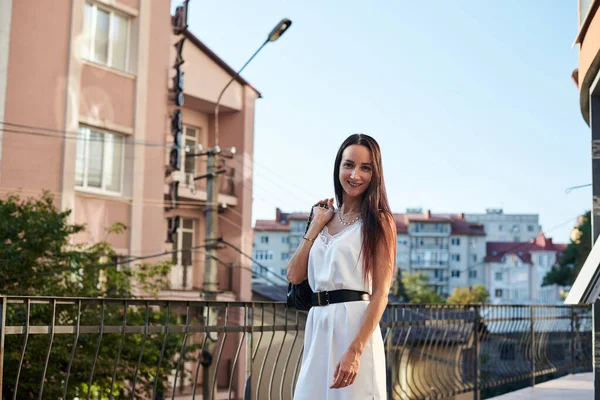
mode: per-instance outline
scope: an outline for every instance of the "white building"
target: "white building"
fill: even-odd
[[[309,213],[283,213],[277,207],[275,220],[256,220],[254,231],[253,258],[261,265],[253,264],[254,275],[253,282],[267,284],[287,285],[286,274],[286,268],[289,259],[298,246],[305,230]]]
[[[410,209],[404,214],[394,214],[397,227],[397,255],[396,264],[403,272],[416,273],[423,273],[429,276],[429,283],[435,286],[440,295],[448,296],[456,287],[485,284],[484,264],[485,252],[485,233],[481,225],[467,222],[463,214],[433,214],[429,211],[423,213]]]
[[[503,209],[491,209],[486,209],[485,214],[469,213],[465,214],[466,221],[474,223],[482,224],[486,233],[487,241],[500,242],[526,242],[536,238],[541,229],[539,222],[539,216],[536,214],[504,214]]]
[[[396,265],[401,271],[411,273],[424,273],[429,277],[429,281],[443,297],[450,295],[455,288],[479,285],[485,286],[490,294],[489,302],[500,303],[526,302],[531,303],[555,303],[560,297],[557,287],[541,287],[543,278],[556,262],[559,253],[564,249],[565,245],[554,244],[541,233],[523,241],[506,241],[507,237],[499,234],[509,227],[515,234],[517,229],[530,237],[529,226],[539,227],[537,215],[505,215],[501,213],[471,214],[432,214],[430,210],[423,212],[419,209],[409,209],[405,214],[394,214],[397,230],[397,250]],[[299,244],[305,230],[308,213],[283,213],[277,208],[275,220],[256,220],[253,257],[260,265],[254,264],[254,283],[284,285],[288,284],[285,279],[287,262]],[[484,223],[497,234],[491,240],[484,227]],[[484,222],[478,223],[468,216],[480,216]]]
[[[491,303],[509,304],[513,303],[525,304],[556,303],[560,301],[560,291],[557,285],[542,287],[543,277],[549,272],[556,263],[561,252],[565,250],[566,244],[554,244],[551,238],[546,238],[542,231],[536,238],[529,242],[487,242],[486,271]]]

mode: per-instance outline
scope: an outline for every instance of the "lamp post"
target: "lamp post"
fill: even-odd
[[[277,24],[269,34],[266,40],[262,44],[222,89],[217,99],[214,113],[215,123],[215,146],[219,146],[219,113],[220,103],[223,95],[233,81],[239,77],[241,73],[245,68],[254,58],[269,42],[273,42],[279,39],[291,25],[292,21],[286,18],[284,18]]]
[[[222,97],[225,91],[251,61],[267,43],[275,41],[280,38],[283,34],[291,25],[292,21],[284,17],[269,34],[267,38],[259,48],[230,80],[221,91],[218,97],[215,109],[215,140],[214,147],[208,150],[206,153],[208,157],[206,179],[207,177],[207,202],[205,210],[205,229],[206,251],[205,272],[203,292],[205,300],[215,300],[217,291],[217,248],[216,241],[218,234],[218,174],[224,171],[216,171],[217,158],[221,153],[223,149],[219,146],[219,110]]]
[[[218,272],[217,266],[218,232],[218,194],[219,190],[218,177],[224,170],[217,170],[217,160],[224,150],[232,157],[235,152],[235,148],[229,149],[222,149],[219,145],[219,109],[223,95],[227,89],[253,59],[269,42],[273,42],[280,38],[291,25],[291,20],[284,18],[276,25],[262,44],[221,90],[216,103],[214,115],[215,123],[215,139],[213,147],[204,152],[207,156],[207,172],[205,176],[207,180],[207,203],[205,209],[205,269],[203,289],[203,300],[208,301],[216,300],[218,288],[217,276]],[[203,399],[214,399],[215,389],[210,387],[210,376],[217,373],[212,363],[213,355],[216,344],[216,339],[209,336],[207,351],[203,352],[202,358],[203,372]],[[208,325],[215,325],[218,320],[218,309],[214,307],[207,307],[205,314]]]

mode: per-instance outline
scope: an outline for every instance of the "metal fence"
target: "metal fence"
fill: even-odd
[[[0,297],[0,390],[3,399],[104,399],[108,398],[167,399],[291,399],[302,359],[303,333],[306,314],[288,309],[283,303],[96,299],[78,299],[23,297]],[[524,381],[533,384],[538,380],[557,375],[592,370],[591,308],[564,306],[464,306],[388,305],[381,322],[386,350],[388,399],[463,398],[480,398],[480,393]]]

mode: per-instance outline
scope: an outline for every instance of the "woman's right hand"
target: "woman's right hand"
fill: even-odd
[[[314,239],[323,229],[329,222],[333,217],[335,213],[334,205],[334,198],[324,199],[317,202],[315,206],[313,206],[313,217],[306,235],[311,239]],[[326,205],[328,207],[323,207],[322,205]]]

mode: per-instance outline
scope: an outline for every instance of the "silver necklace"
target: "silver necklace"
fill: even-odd
[[[338,218],[341,223],[345,226],[349,226],[357,222],[361,217],[360,213],[357,213],[357,216],[352,220],[348,222],[344,221],[343,217],[342,216],[342,210],[340,209],[338,213]]]

